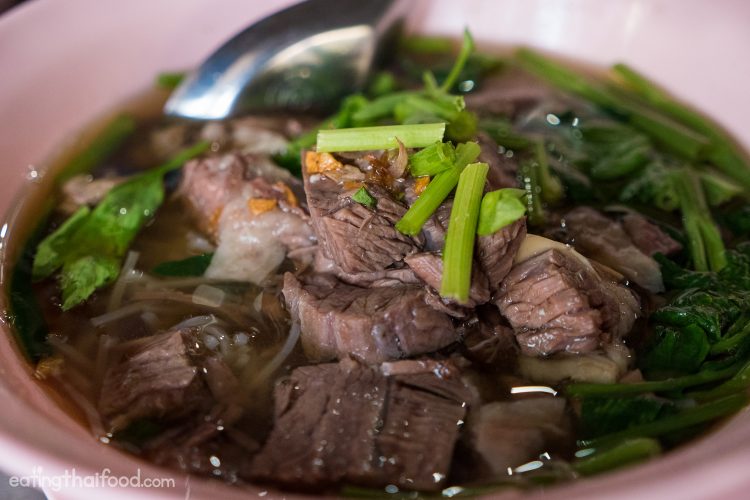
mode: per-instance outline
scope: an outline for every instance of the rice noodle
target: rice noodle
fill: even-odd
[[[293,322],[286,340],[283,346],[271,360],[257,375],[256,384],[267,379],[269,377],[279,368],[291,353],[299,339],[301,329],[298,322]]]
[[[47,339],[48,343],[69,362],[78,367],[78,369],[84,372],[89,376],[92,376],[95,372],[93,363],[80,352],[57,335],[49,335]]]
[[[73,401],[82,411],[95,437],[100,438],[106,436],[104,426],[98,411],[93,403],[67,381],[62,377],[55,377],[58,382]]]
[[[123,318],[129,316],[147,311],[152,305],[149,301],[145,300],[134,302],[119,308],[119,309],[91,318],[90,321],[95,327],[100,327],[104,325]]]
[[[194,316],[187,319],[172,326],[169,330],[179,330],[192,328],[201,327],[217,322],[217,318],[212,313],[207,315]]]
[[[106,370],[109,363],[111,348],[115,343],[115,341],[110,335],[104,334],[99,337],[97,353],[95,363],[94,376],[94,380],[97,385],[96,389],[98,390],[103,381]]]
[[[134,269],[140,254],[135,251],[130,251],[127,255],[117,280],[113,286],[108,302],[107,311],[112,311],[120,307],[129,281],[131,280],[131,275],[134,274]]]

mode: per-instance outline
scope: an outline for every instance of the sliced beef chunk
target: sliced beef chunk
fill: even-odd
[[[421,284],[422,282],[408,266],[400,265],[390,268],[378,271],[368,272],[346,273],[333,261],[324,256],[322,251],[317,251],[315,255],[313,271],[317,273],[332,274],[345,283],[361,287],[393,286],[403,284]]]
[[[664,232],[655,224],[651,222],[645,217],[636,213],[629,213],[623,217],[622,224],[625,230],[635,245],[645,254],[651,256],[657,253],[668,255],[678,252],[682,249],[682,245]]]
[[[441,256],[435,253],[429,252],[423,252],[407,256],[404,260],[414,274],[435,291],[440,290],[442,280],[443,264]],[[475,265],[472,271],[472,278],[469,293],[469,301],[463,306],[471,307],[488,302],[490,298],[490,292],[488,286],[487,279],[483,272]]]
[[[448,199],[443,202],[429,219],[425,223],[422,230],[422,234],[425,242],[424,249],[428,251],[442,251],[448,226],[453,203],[453,199]]]
[[[198,370],[189,357],[180,331],[173,331],[135,341],[122,360],[107,371],[103,383],[99,405],[100,412],[109,423],[110,429],[115,430],[123,429],[134,420],[142,418],[173,418],[188,414],[204,404],[210,396],[198,374]]]
[[[496,292],[500,287],[501,283],[512,267],[514,258],[526,236],[526,219],[522,218],[490,235],[477,237],[477,248],[476,252],[478,261],[488,279],[491,291]]]
[[[321,249],[326,257],[334,262],[345,273],[361,273],[382,271],[399,263],[405,256],[418,250],[421,242],[403,234],[396,230],[394,224],[406,213],[406,207],[395,199],[387,189],[375,183],[359,183],[349,188],[330,177],[330,173],[308,173],[309,167],[305,169],[304,185],[313,226]],[[351,197],[363,184],[375,201],[374,207],[370,208],[352,200]],[[331,171],[340,172],[341,168]]]
[[[466,321],[461,328],[467,357],[473,361],[486,367],[508,372],[513,370],[517,364],[518,348],[513,330],[501,316],[495,307],[489,305],[478,308],[476,316]]]
[[[657,262],[636,247],[621,224],[610,219],[594,209],[587,207],[579,207],[565,214],[564,220],[566,227],[576,249],[585,255],[620,272],[630,280],[649,291],[656,293],[664,291],[664,287],[659,266]]]
[[[514,468],[530,461],[539,459],[540,454],[553,450],[566,448],[572,445],[572,432],[570,419],[566,411],[566,402],[564,398],[547,396],[489,403],[482,406],[472,416],[470,423],[470,431],[473,447],[490,473],[497,475],[504,475]]]
[[[417,354],[432,352],[455,342],[457,335],[448,316],[430,307],[425,301],[426,292],[422,287],[411,285],[365,288],[356,287],[341,282],[329,275],[315,275],[304,277],[301,281],[288,272],[284,280],[283,294],[292,318],[300,324],[302,345],[308,358],[314,361],[321,361],[344,358],[350,355],[369,363],[397,359]]]
[[[578,353],[589,352],[629,332],[640,311],[638,301],[631,291],[624,286],[603,280],[596,272],[571,253],[557,249],[550,249],[515,265],[505,279],[499,291],[496,302],[500,310],[513,327],[522,352],[529,355],[547,355],[560,351]]]
[[[519,187],[519,183],[517,179],[518,164],[514,158],[505,156],[499,149],[498,145],[490,136],[483,132],[478,133],[478,141],[481,151],[478,161],[484,162],[488,164],[489,168],[486,182],[488,190],[495,190],[503,188],[515,187]]]
[[[450,370],[415,370],[413,364],[402,374],[386,376],[376,367],[367,367],[351,360],[344,360],[339,363],[300,367],[277,385],[275,393],[275,423],[270,435],[259,454],[255,456],[252,465],[252,477],[256,480],[267,481],[297,488],[318,488],[343,483],[380,487],[390,484],[409,489],[436,490],[441,488],[448,473],[460,423],[464,418],[472,394],[459,378],[452,376]]]

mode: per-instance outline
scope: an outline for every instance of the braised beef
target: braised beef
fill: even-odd
[[[645,289],[655,293],[664,291],[660,268],[657,262],[649,256],[645,254],[634,244],[621,224],[605,216],[599,212],[589,207],[578,207],[567,213],[564,218],[566,228],[571,238],[571,243],[583,254],[620,272],[629,279]]]
[[[203,382],[198,375],[198,370],[189,357],[180,331],[172,331],[134,341],[122,360],[107,371],[104,378],[99,403],[99,410],[113,431],[122,429],[135,420],[143,418],[175,418],[187,414],[205,405],[210,396]]]
[[[679,252],[683,246],[663,231],[655,224],[651,222],[645,217],[636,213],[629,213],[623,217],[622,224],[625,230],[635,245],[645,254],[651,256],[657,253],[669,255]]]
[[[499,291],[496,302],[500,310],[514,328],[519,345],[523,353],[531,355],[547,355],[560,351],[579,353],[589,352],[628,333],[640,311],[638,301],[631,291],[622,285],[603,280],[593,269],[585,264],[571,253],[555,249],[551,249],[515,265],[505,279]]]
[[[495,307],[489,305],[477,309],[475,316],[464,323],[461,327],[466,355],[469,359],[485,367],[506,372],[510,372],[516,367],[519,350],[513,330]]]
[[[456,341],[457,335],[448,316],[430,307],[425,301],[426,292],[423,287],[411,285],[399,285],[384,287],[362,288],[346,284],[329,275],[310,275],[299,279],[288,272],[284,279],[283,295],[293,320],[299,322],[301,330],[301,343],[308,358],[314,362],[345,358],[350,355],[369,363],[402,358],[417,354],[433,352]]]
[[[501,153],[498,144],[487,134],[481,131],[477,137],[481,150],[478,161],[484,162],[488,164],[489,168],[486,183],[489,191],[505,188],[515,188],[519,187],[519,182],[517,178],[518,165],[516,159]]]
[[[526,219],[522,218],[490,235],[477,237],[476,252],[477,259],[489,282],[490,290],[495,293],[500,287],[501,283],[512,267],[514,258],[526,236]]]
[[[470,434],[474,449],[489,472],[494,475],[503,475],[512,474],[514,468],[539,458],[542,453],[563,449],[573,445],[570,441],[571,423],[566,410],[566,400],[560,397],[542,396],[543,397],[524,398],[511,401],[494,402],[483,405],[473,414],[470,423]]]
[[[413,254],[404,259],[406,263],[415,275],[436,292],[440,290],[442,280],[443,266],[442,257],[436,253],[428,252]],[[489,301],[490,297],[490,292],[485,274],[475,265],[472,271],[471,284],[469,292],[469,300],[462,306],[471,308]]]
[[[395,199],[391,193],[383,187],[374,183],[365,183],[366,189],[375,200],[375,205],[370,208],[352,200],[351,197],[363,184],[348,189],[327,175],[318,173],[310,174],[305,171],[304,184],[311,218],[321,249],[326,257],[334,262],[345,273],[375,272],[384,270],[399,263],[405,256],[418,251],[421,241],[405,235],[396,230],[394,224],[406,213],[406,207]]]
[[[473,393],[449,370],[435,370],[415,371],[413,362],[405,374],[385,376],[377,367],[368,367],[351,360],[343,360],[339,363],[299,367],[278,384],[275,391],[275,425],[262,449],[252,462],[252,477],[257,480],[272,482],[295,488],[316,488],[343,483],[380,487],[390,484],[409,489],[434,491],[441,488],[448,474],[455,443]]]

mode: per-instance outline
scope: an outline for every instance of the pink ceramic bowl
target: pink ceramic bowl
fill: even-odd
[[[227,37],[249,23],[291,2],[232,0],[157,0],[122,2],[114,0],[80,0],[65,2],[34,0],[0,17],[0,210],[5,214],[14,208],[15,194],[28,183],[30,169],[44,168],[45,159],[74,138],[76,130],[151,83],[159,71],[192,67]],[[629,62],[689,102],[706,111],[728,128],[746,147],[750,146],[749,107],[746,93],[750,85],[750,60],[745,53],[750,45],[750,4],[741,0],[714,2],[698,0],[472,0],[414,1],[411,23],[419,31],[456,35],[466,24],[480,42],[530,45],[594,63]],[[278,497],[274,491],[237,489],[215,482],[159,469],[98,442],[63,410],[34,380],[4,325],[0,344],[0,469],[24,476],[63,477],[65,473],[82,477],[106,471],[111,476],[139,476],[174,479],[173,488],[99,487],[71,480],[59,492],[53,483],[44,488],[51,498],[221,498]],[[530,496],[550,499],[585,498],[712,498],[745,497],[750,489],[750,412],[744,411],[714,434],[651,463]],[[2,261],[13,258],[14,237],[27,232],[23,227],[0,227]]]

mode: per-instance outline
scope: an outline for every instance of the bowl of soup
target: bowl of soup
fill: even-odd
[[[744,6],[720,11],[700,5],[627,1],[613,3],[415,2],[407,16],[407,31],[362,91],[325,113],[277,112],[200,123],[163,116],[162,105],[185,73],[236,31],[290,3],[155,2],[142,6],[87,1],[73,7],[40,1],[14,9],[0,19],[2,68],[0,147],[4,160],[2,248],[3,315],[0,438],[6,451],[0,464],[16,484],[40,487],[52,498],[221,498],[341,496],[372,497],[649,497],[724,498],[748,487],[741,466],[748,460],[747,382],[750,358],[750,224],[747,110],[740,90],[750,78],[750,65],[739,56],[747,41]]]

